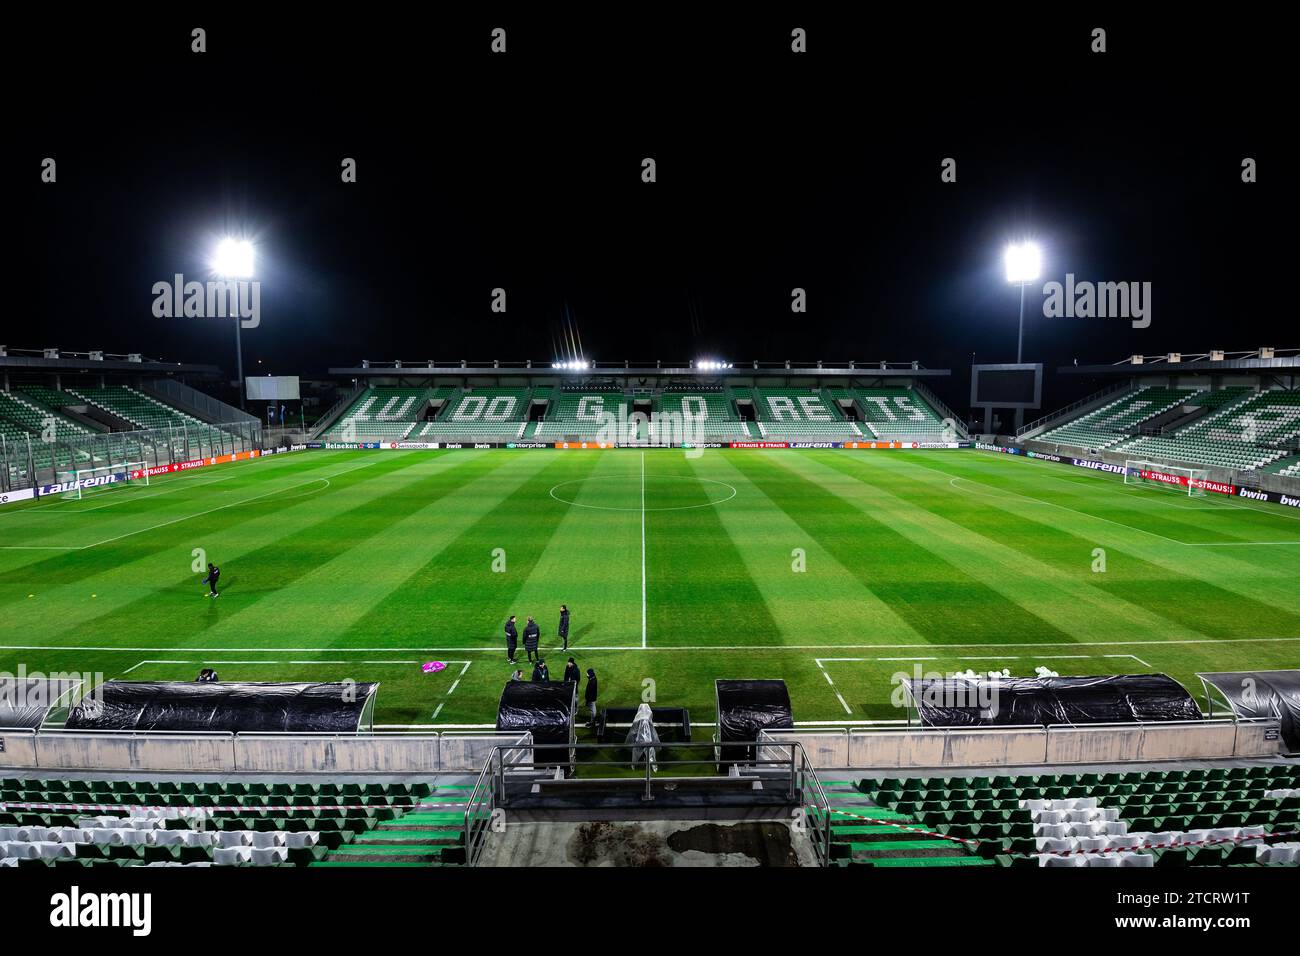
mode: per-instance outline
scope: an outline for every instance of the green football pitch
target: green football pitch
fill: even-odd
[[[560,451],[300,452],[103,489],[76,500],[46,498],[0,511],[0,671],[186,681],[209,665],[225,680],[379,681],[377,724],[480,725],[492,723],[502,686],[515,669],[506,662],[502,626],[508,614],[537,617],[551,676],[558,679],[566,658],[555,635],[560,602],[572,608],[571,656],[599,674],[602,704],[634,705],[644,699],[690,707],[693,721],[712,721],[715,678],[784,678],[799,722],[902,719],[892,680],[900,674],[998,670],[1030,676],[1040,664],[1064,675],[1165,672],[1197,690],[1196,670],[1300,667],[1300,514],[1273,506],[1127,485],[1113,476],[978,451]],[[195,568],[204,557],[222,566],[221,597],[210,600]],[[427,674],[420,665],[435,659],[447,667]]]

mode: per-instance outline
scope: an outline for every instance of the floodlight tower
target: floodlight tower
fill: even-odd
[[[238,280],[251,279],[254,273],[254,252],[252,243],[246,240],[227,237],[218,242],[212,263],[213,271],[222,278]],[[241,317],[236,309],[235,320],[237,369],[240,409],[245,410],[245,389],[242,359]]]
[[[1022,363],[1025,292],[1026,285],[1038,279],[1041,273],[1041,252],[1038,246],[1030,241],[1008,244],[1004,254],[1007,282],[1020,285],[1019,329],[1016,364]]]

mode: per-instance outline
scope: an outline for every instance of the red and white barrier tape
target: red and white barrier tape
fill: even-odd
[[[262,813],[274,811],[302,812],[324,810],[367,810],[390,809],[406,811],[446,807],[464,807],[466,803],[427,803],[394,805],[382,804],[314,805],[281,805],[271,806],[241,805],[204,807],[188,805],[184,806],[147,806],[124,804],[81,804],[26,802],[0,802],[0,812],[9,810],[87,812],[112,811],[134,813],[157,811],[200,812],[235,812]]]
[[[1175,841],[1164,843],[1148,843],[1092,850],[1082,849],[1063,851],[1040,851],[1037,855],[1065,856],[1130,852],[1147,849],[1161,849],[1212,845],[1270,838],[1300,836],[1300,830],[1294,830],[1190,841]],[[977,847],[986,841],[957,837],[887,820],[867,816],[836,808],[828,808],[829,812],[855,818],[872,824],[889,826],[939,839],[947,840]]]

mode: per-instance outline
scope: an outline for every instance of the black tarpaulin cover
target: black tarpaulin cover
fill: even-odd
[[[1162,674],[1085,677],[967,678],[928,679],[909,682],[923,726],[985,726],[1081,724],[1199,720],[1202,716],[1193,698],[1181,684]]]
[[[0,728],[13,728],[34,729],[40,727],[50,709],[78,686],[79,681],[39,678],[18,677],[0,679]]]
[[[573,714],[576,696],[576,685],[568,682],[548,681],[544,682],[522,681],[509,681],[504,687],[499,703],[496,727],[497,731],[518,732],[532,732],[534,745],[551,744],[568,745],[571,739]]]
[[[1282,670],[1278,671],[1223,672],[1203,673],[1196,675],[1220,691],[1229,703],[1235,716],[1242,718],[1278,716],[1281,734],[1289,752],[1300,752],[1300,670]]]
[[[790,729],[794,726],[790,698],[784,680],[716,680],[716,687],[720,740],[724,743],[731,741],[754,742],[762,730]],[[722,747],[722,760],[753,759],[753,747]]]
[[[160,682],[133,682],[112,680],[100,685],[93,699],[87,698],[72,709],[66,722],[68,729],[215,732],[357,732],[366,704],[377,688],[378,683]]]

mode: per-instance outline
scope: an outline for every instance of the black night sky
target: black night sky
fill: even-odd
[[[153,318],[151,285],[178,272],[203,280],[210,246],[226,230],[256,237],[263,323],[244,337],[249,371],[310,376],[363,359],[552,360],[558,322],[568,311],[592,360],[910,360],[955,370],[939,394],[963,409],[969,361],[1014,361],[1018,294],[1002,277],[1002,246],[1029,235],[1045,247],[1045,278],[1152,282],[1152,327],[1137,331],[1119,319],[1043,319],[1031,294],[1025,359],[1055,365],[1115,361],[1130,353],[1297,346],[1300,330],[1277,296],[1290,244],[1275,239],[1283,171],[1270,161],[1284,116],[1278,28],[1144,22],[1096,11],[949,16],[926,8],[907,21],[836,13],[833,6],[708,15],[688,6],[545,15],[497,9],[464,16],[407,13],[318,25],[268,21],[266,11],[108,20],[72,32],[61,22],[34,23],[10,38],[31,65],[9,118],[6,182],[18,213],[20,306],[7,309],[0,341],[17,348],[101,349],[234,367],[233,332],[214,320]],[[1050,381],[1046,399],[1059,401],[1096,383]],[[209,53],[189,53],[189,29],[207,24]],[[491,27],[507,28],[507,54],[489,53]],[[792,27],[808,29],[808,54],[789,52]],[[1106,54],[1089,52],[1090,29],[1108,27]],[[808,314],[790,314],[791,288],[807,289]],[[1260,183],[1241,182],[1242,158],[1258,159]],[[40,160],[57,159],[58,183],[39,182]],[[358,183],[339,181],[343,156],[358,160]],[[490,312],[490,291],[507,289],[508,313]],[[939,181],[944,157],[957,159],[957,183]],[[641,159],[656,159],[658,182],[641,183]]]

